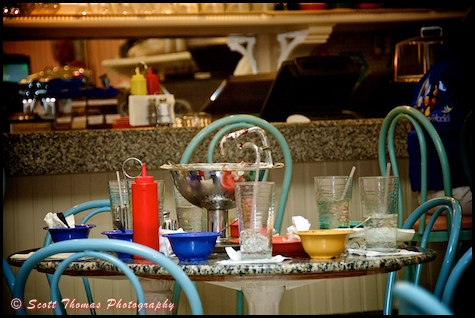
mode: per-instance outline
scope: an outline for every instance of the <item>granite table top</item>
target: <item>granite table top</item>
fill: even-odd
[[[195,135],[199,132],[201,128],[184,128],[160,127],[158,128],[109,129],[80,130],[24,133],[3,133],[2,139],[3,149],[3,162],[6,175],[11,176],[65,174],[103,172],[111,172],[119,170],[122,162],[129,157],[136,157],[147,163],[147,169],[157,170],[169,160],[178,163],[185,148]],[[368,119],[322,120],[308,123],[271,123],[283,134],[289,145],[294,163],[339,160],[353,160],[376,159],[378,140],[382,119]],[[405,128],[400,125],[396,147],[399,157],[407,157],[406,134]],[[203,146],[191,158],[190,162],[206,162],[206,151],[211,137],[203,142]],[[277,142],[272,136],[268,136],[270,146],[273,151],[274,162],[283,162],[283,156]],[[228,157],[214,162],[234,162],[239,150],[234,147],[228,147]]]
[[[271,280],[278,278],[282,280],[317,279],[358,276],[395,271],[405,266],[429,262],[436,258],[435,250],[419,248],[419,253],[372,257],[344,254],[340,258],[326,259],[294,258],[286,260],[280,263],[254,264],[240,264],[234,265],[218,264],[218,261],[228,259],[227,253],[213,253],[206,262],[191,263],[181,262],[175,257],[170,258],[179,265],[190,278],[195,281],[213,281],[254,280],[258,279]],[[68,275],[79,276],[112,276],[121,275],[116,267],[110,263],[101,260],[89,259],[91,260],[76,261],[71,263],[64,273]],[[126,263],[136,274],[143,277],[167,280],[172,278],[162,267],[146,260],[126,259]],[[45,260],[38,265],[37,270],[44,272],[52,272],[62,262],[59,260]],[[8,261],[11,265],[20,266],[25,261],[12,259],[10,254]],[[18,253],[25,254],[34,250],[30,250]]]

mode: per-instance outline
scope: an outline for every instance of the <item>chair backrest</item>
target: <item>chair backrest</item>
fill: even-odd
[[[210,135],[214,133],[214,135],[210,142],[207,152],[207,159],[209,163],[213,162],[213,155],[217,145],[225,134],[236,130],[258,126],[262,128],[276,139],[281,149],[284,159],[284,176],[282,186],[282,190],[277,207],[275,216],[274,227],[277,232],[281,231],[284,214],[287,200],[291,183],[293,166],[291,153],[287,141],[279,130],[269,122],[256,116],[243,114],[241,115],[232,115],[218,119],[198,132],[185,149],[180,161],[183,164],[188,163],[195,149]],[[242,291],[237,291],[237,315],[243,314],[244,306],[244,299]],[[180,286],[175,283],[173,298],[174,303],[178,303],[179,300]],[[267,169],[262,180],[266,180],[269,171]]]
[[[470,247],[457,262],[450,273],[443,291],[442,298],[442,302],[447,306],[451,307],[453,297],[455,293],[456,288],[462,276],[472,262],[472,247]]]
[[[402,281],[396,283],[394,287],[394,293],[399,315],[454,315],[454,313],[443,303],[436,297],[428,291],[417,285],[412,283]]]
[[[5,280],[7,284],[11,294],[13,294],[13,289],[15,281],[15,275],[13,271],[4,256],[3,258],[3,275]]]
[[[467,179],[469,183],[470,189],[472,189],[472,166],[474,161],[473,156],[472,136],[473,134],[473,114],[472,116],[473,110],[467,116],[463,123],[460,142],[461,142],[461,156],[463,168]]]
[[[74,253],[60,263],[52,277],[50,288],[51,301],[61,304],[62,297],[59,292],[59,281],[63,273],[72,262],[84,257],[92,257],[109,262],[116,266],[131,282],[136,292],[137,298],[137,304],[142,303],[146,303],[144,293],[138,277],[133,272],[125,263],[114,255],[107,252],[118,252],[136,255],[159,265],[165,269],[182,287],[189,301],[192,314],[203,314],[203,310],[201,301],[195,286],[189,278],[179,266],[163,254],[146,246],[132,242],[120,240],[98,238],[100,239],[86,239],[62,241],[42,248],[29,257],[20,268],[15,280],[13,291],[13,297],[24,300],[25,285],[29,275],[36,265],[46,258],[58,253]],[[22,307],[15,310],[15,314],[27,314],[25,306],[20,306]],[[53,309],[55,314],[64,314],[62,306],[57,306]],[[136,312],[139,314],[146,315],[146,310],[144,309]]]
[[[449,238],[446,249],[433,293],[437,297],[441,300],[442,294],[453,266],[454,260],[456,256],[460,231],[462,216],[462,209],[459,201],[452,197],[442,197],[429,200],[423,203],[412,212],[403,225],[401,229],[410,229],[418,219],[428,211],[437,207],[436,211],[432,215],[427,226],[424,231],[419,246],[426,249],[429,240],[429,235],[436,219],[444,212],[449,215],[452,221],[449,231]],[[397,272],[388,273],[386,291],[384,302],[383,314],[390,314],[392,310],[392,299],[393,288],[396,281],[396,276]],[[417,264],[412,274],[408,279],[411,283],[419,284],[423,264]]]
[[[393,175],[400,177],[395,143],[396,129],[398,123],[403,119],[408,120],[413,125],[417,135],[420,147],[421,161],[421,202],[427,202],[427,167],[428,163],[427,152],[427,143],[424,131],[428,133],[436,150],[441,164],[444,189],[445,196],[452,196],[452,187],[449,163],[445,148],[439,135],[430,120],[415,108],[407,106],[399,106],[392,109],[383,120],[380,132],[378,146],[378,157],[381,175],[385,175],[387,167],[387,154],[389,154],[392,172]],[[404,201],[401,182],[399,187],[398,210],[398,227],[402,226],[404,218]],[[422,235],[425,225],[425,215],[422,215],[419,225],[418,233]],[[450,228],[450,219],[447,217],[447,228]],[[434,160],[434,158],[429,159]]]
[[[72,207],[64,212],[63,213],[65,217],[82,213],[86,213],[78,224],[85,224],[91,218],[96,215],[100,213],[107,212],[111,212],[111,207],[109,199],[102,199],[100,200],[93,200],[81,203]],[[85,289],[86,296],[90,305],[94,302],[88,277],[84,277],[83,282]],[[49,232],[47,232],[44,242],[43,246],[47,246],[51,244],[52,240],[51,236]],[[51,285],[53,274],[46,274],[48,281]],[[95,314],[95,310],[94,306],[91,306],[90,309],[91,314]]]
[[[224,135],[232,131],[244,128],[249,128],[253,126],[258,126],[262,128],[268,133],[274,136],[281,148],[284,158],[284,176],[282,186],[282,191],[276,211],[276,215],[274,225],[277,232],[280,232],[292,176],[292,158],[289,146],[283,135],[277,128],[267,121],[256,116],[250,115],[232,115],[218,119],[198,132],[196,136],[192,139],[185,149],[180,161],[181,164],[188,163],[195,149],[202,143],[205,138],[214,133],[213,137],[208,148],[207,157],[208,162],[213,162],[213,154],[217,144]]]

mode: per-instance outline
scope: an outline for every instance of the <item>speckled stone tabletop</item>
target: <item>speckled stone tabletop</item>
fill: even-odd
[[[114,129],[41,132],[33,133],[3,133],[2,139],[3,147],[3,163],[6,175],[12,176],[104,172],[112,172],[119,169],[118,164],[130,157],[136,157],[147,163],[147,169],[157,170],[169,160],[178,162],[185,148],[195,135],[199,132],[200,128],[183,128],[161,127],[157,128]],[[294,124],[280,123],[272,123],[282,134],[288,142],[294,163],[339,160],[360,160],[377,158],[377,146],[382,119],[349,119],[347,120],[325,120]],[[402,126],[398,131],[397,148],[398,156],[407,158],[406,132]],[[210,138],[204,141],[202,146],[191,158],[190,162],[206,162],[206,153]],[[268,136],[269,142],[275,162],[283,162],[283,156],[276,141],[272,136]],[[214,162],[234,162],[239,150],[233,147],[228,148],[228,158],[219,158]]]
[[[296,258],[285,260],[281,263],[225,265],[216,263],[221,260],[228,259],[227,253],[215,253],[210,256],[209,260],[193,264],[179,262],[176,257],[170,258],[178,264],[191,279],[197,281],[232,280],[242,280],[259,278],[272,280],[279,276],[284,279],[316,279],[320,278],[358,276],[397,270],[405,266],[429,262],[437,258],[434,250],[421,248],[420,253],[406,254],[399,256],[369,257],[344,254],[340,258],[324,259]],[[98,276],[113,275],[118,272],[117,268],[110,263],[100,260],[72,262],[67,269],[78,275],[85,276]],[[141,276],[158,279],[171,279],[167,271],[160,266],[145,260],[127,259],[126,263],[135,273]],[[38,266],[38,270],[47,271],[57,268],[60,261],[43,261]],[[22,260],[13,260],[9,257],[9,263],[16,266],[21,266]]]

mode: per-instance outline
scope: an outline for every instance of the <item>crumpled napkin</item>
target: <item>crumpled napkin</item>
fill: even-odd
[[[292,259],[289,257],[285,257],[281,255],[277,255],[269,259],[244,260],[241,260],[241,255],[240,251],[236,251],[231,247],[229,246],[224,248],[226,252],[230,258],[229,260],[222,260],[217,262],[217,264],[226,265],[252,264],[261,264],[276,263],[280,263],[284,261],[286,259]]]
[[[164,255],[168,257],[173,256],[175,255],[173,251],[170,243],[168,238],[161,235],[165,234],[181,232],[185,232],[184,231],[181,227],[177,230],[172,230],[164,229],[160,226],[159,230],[160,240],[159,239],[160,250]]]
[[[292,225],[287,228],[287,235],[290,241],[296,238],[298,238],[299,241],[300,239],[301,238],[297,235],[293,233],[295,232],[300,231],[305,231],[309,230],[311,225],[309,221],[303,217],[301,216],[293,216],[292,219]]]
[[[67,226],[61,221],[57,215],[57,213],[49,212],[45,216],[44,220],[49,228],[67,228]],[[75,227],[75,220],[74,215],[70,215],[66,217],[66,220],[71,228]]]
[[[63,260],[72,255],[76,253],[58,253],[45,258],[45,260]],[[35,253],[36,252],[30,252],[26,254],[15,254],[10,257],[11,259],[16,260],[25,260],[27,259]],[[81,258],[78,260],[84,259],[86,258]]]
[[[387,256],[404,255],[408,255],[421,254],[421,252],[406,250],[408,249],[398,249],[394,252],[383,252],[371,251],[359,249],[348,249],[348,254],[353,254],[362,256],[377,257]]]

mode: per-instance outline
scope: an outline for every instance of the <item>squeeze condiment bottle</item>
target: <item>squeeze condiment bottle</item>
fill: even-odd
[[[157,74],[154,74],[151,67],[149,67],[148,70],[148,72],[146,76],[146,80],[147,92],[149,95],[159,94],[159,80]]]
[[[159,251],[159,220],[158,189],[158,185],[153,176],[148,176],[146,170],[146,164],[142,163],[142,175],[135,177],[135,181],[132,185],[132,202],[133,234],[133,241],[137,243],[145,245]]]
[[[147,85],[145,77],[141,74],[139,69],[138,66],[135,70],[135,74],[131,77],[130,84],[130,94],[133,95],[147,95]]]

